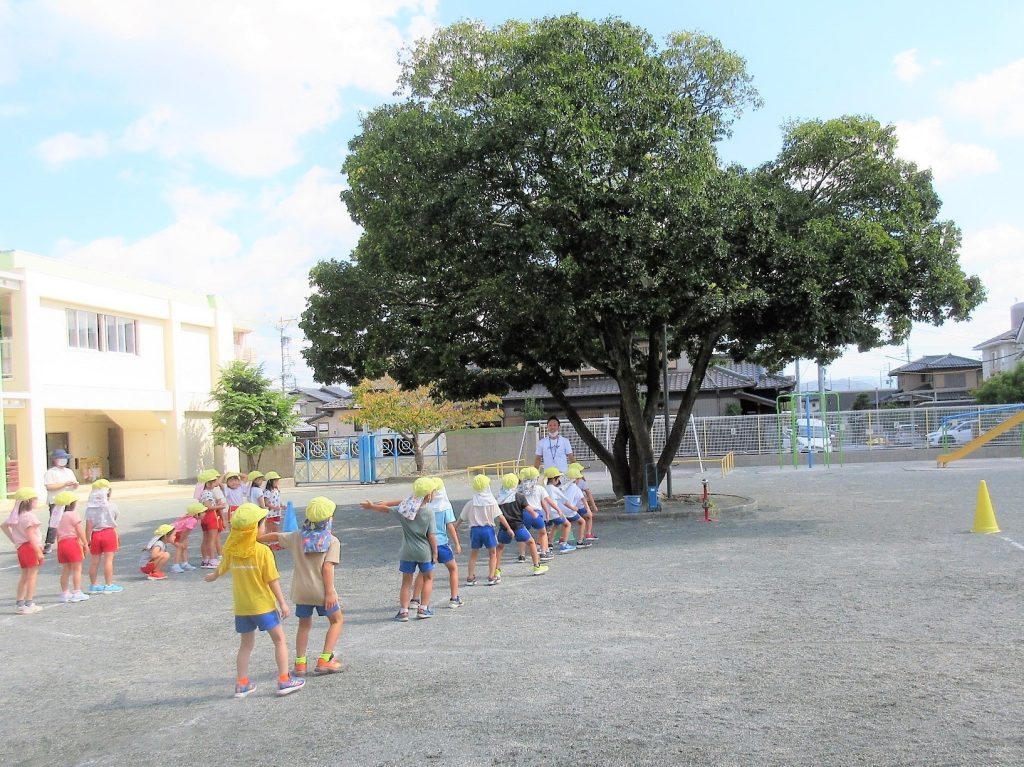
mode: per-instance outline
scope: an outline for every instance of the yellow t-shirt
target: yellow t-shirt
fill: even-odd
[[[218,568],[218,574],[222,575],[230,571],[233,583],[234,613],[241,616],[261,615],[276,610],[277,604],[269,584],[280,578],[274,557],[270,549],[262,544],[256,544],[255,551],[252,557],[239,558],[226,554]]]

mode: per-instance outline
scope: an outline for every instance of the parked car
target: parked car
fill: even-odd
[[[979,421],[975,419],[947,424],[946,428],[933,431],[926,436],[930,447],[937,447],[949,445],[961,445],[970,442],[979,432]]]
[[[835,447],[835,436],[831,431],[821,420],[811,419],[808,423],[807,419],[798,419],[795,433],[796,447],[799,452],[831,452]],[[787,427],[783,434],[783,446],[785,450],[793,451],[793,430]]]

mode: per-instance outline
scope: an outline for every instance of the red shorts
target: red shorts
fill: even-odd
[[[229,506],[227,510],[228,513],[227,517],[229,525],[234,513],[239,507],[237,506]]]
[[[84,554],[78,538],[65,538],[59,540],[57,544],[57,561],[61,564],[70,564],[84,561]]]
[[[153,573],[156,567],[155,563],[151,561],[146,565],[140,568],[141,573],[148,575]]]
[[[218,512],[213,510],[208,510],[202,514],[201,521],[201,526],[202,530],[207,531],[213,530],[220,531],[224,529],[223,525],[223,521]]]
[[[43,557],[37,557],[36,552],[36,546],[29,541],[20,545],[17,550],[19,564],[22,569],[27,569],[41,566],[45,561]]]
[[[90,553],[93,555],[100,555],[106,553],[115,553],[118,549],[118,542],[115,528],[106,528],[92,532],[90,543]]]

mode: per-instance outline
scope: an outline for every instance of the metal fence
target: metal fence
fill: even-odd
[[[812,411],[809,418],[824,423],[830,435],[830,444],[834,451],[864,451],[938,447],[944,444],[955,446],[958,442],[987,431],[1013,415],[1013,410],[989,411],[991,406],[973,406],[869,410],[830,412],[823,416]],[[767,455],[790,451],[791,413],[781,414],[691,418],[676,453],[677,457],[697,456],[699,445],[701,455],[720,456],[730,452],[752,455]],[[619,427],[617,416],[583,420],[585,424],[607,449],[611,448]],[[596,460],[596,456],[568,421],[562,421],[561,433],[570,439],[577,459],[584,462]],[[1023,437],[1019,426],[993,439],[990,445],[1021,446]],[[652,428],[652,438],[656,455],[665,445],[664,420],[658,416]],[[807,417],[802,413],[798,420],[796,433],[800,434]],[[528,422],[527,427],[545,428],[545,422]],[[970,428],[963,426],[957,431],[956,424],[969,424]]]
[[[365,434],[360,436],[333,437],[318,439],[299,439],[294,443],[295,459],[295,479],[297,484],[375,482],[397,477],[416,475],[416,463],[411,440],[392,434]],[[430,472],[446,469],[446,437],[442,435],[424,450],[424,470]]]

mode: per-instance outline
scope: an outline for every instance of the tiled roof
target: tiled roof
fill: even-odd
[[[739,369],[731,363],[729,367],[714,365],[708,368],[701,386],[701,391],[748,389],[773,389],[793,386],[793,378],[766,373],[757,365],[746,365]],[[608,396],[615,396],[619,394],[618,383],[612,378],[605,376],[585,376],[581,377],[569,377],[569,384],[564,395],[570,398]],[[540,384],[536,384],[526,391],[513,391],[505,395],[505,400],[518,400],[530,398],[543,398],[551,396],[547,388]],[[690,381],[690,371],[669,371],[669,392],[683,392]]]
[[[1007,341],[1011,342],[1015,341],[1017,334],[1017,330],[1009,330],[997,336],[987,340],[973,347],[974,350],[981,350],[991,345],[996,345]]]
[[[297,387],[289,393],[300,395],[312,400],[325,403],[348,396],[348,392],[344,388],[335,386],[326,386],[318,389],[306,387]]]
[[[952,354],[945,355],[927,355],[898,368],[892,369],[889,373],[890,377],[901,373],[926,372],[963,369],[980,369],[982,365],[981,361],[967,358]]]

